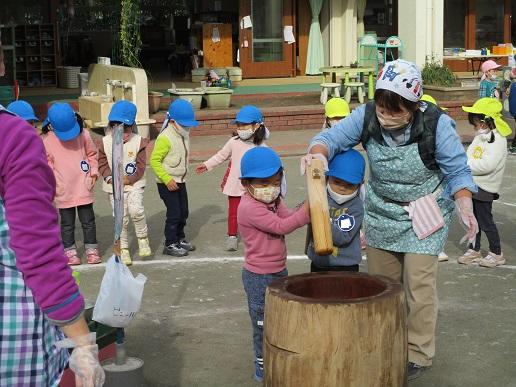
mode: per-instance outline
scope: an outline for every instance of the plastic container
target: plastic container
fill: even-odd
[[[88,85],[88,81],[89,77],[88,73],[78,73],[78,81],[81,93],[81,96],[84,96],[89,95]]]
[[[238,82],[242,81],[242,69],[238,67],[227,67],[228,74],[231,81],[234,82]]]
[[[148,94],[148,98],[149,114],[153,114],[159,111],[161,99],[162,96],[163,98],[163,93],[159,92],[151,91]]]
[[[206,77],[208,70],[209,69],[203,68],[198,68],[196,69],[192,69],[191,72],[192,82],[194,83],[198,83],[204,80]]]
[[[220,109],[229,108],[231,100],[231,96],[234,91],[228,88],[218,87],[210,87],[205,90],[205,97],[207,103],[207,107],[211,109]]]
[[[188,101],[192,104],[193,108],[197,110],[201,108],[202,99],[206,89],[196,88],[178,88],[174,89],[170,89],[166,90],[172,95],[173,100],[180,98]]]
[[[60,66],[56,69],[58,69],[58,86],[61,88],[79,88],[79,80],[78,75],[81,71],[81,67],[71,66]]]

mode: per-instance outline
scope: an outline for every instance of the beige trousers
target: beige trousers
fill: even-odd
[[[402,283],[404,288],[407,303],[408,343],[408,361],[424,366],[430,366],[435,353],[435,332],[437,317],[438,302],[436,289],[437,267],[438,262],[436,256],[410,253],[400,253],[367,247],[367,254],[368,272],[372,274],[383,275]]]
[[[124,212],[123,223],[120,240],[120,247],[127,249],[129,246],[128,237],[129,217],[133,222],[137,238],[147,238],[148,231],[143,201],[144,188],[136,188],[132,190],[124,192]],[[112,207],[114,203],[113,198],[113,194],[109,194],[110,200]]]

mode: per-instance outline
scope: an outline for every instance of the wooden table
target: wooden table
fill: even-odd
[[[371,100],[374,98],[374,74],[375,70],[374,67],[360,67],[354,68],[342,66],[337,66],[333,67],[322,67],[319,69],[323,75],[323,83],[328,82],[327,77],[331,74],[331,82],[336,83],[337,75],[344,77],[344,83],[349,82],[350,76],[359,76],[362,78],[366,73],[368,76],[368,99]]]
[[[471,63],[472,75],[479,74],[482,63],[486,61],[491,59],[496,61],[502,59],[508,55],[488,55],[468,56],[463,56],[455,55],[451,56],[443,56],[443,60],[463,60],[461,61],[468,60],[468,70]],[[478,64],[477,68],[474,67],[477,62]]]

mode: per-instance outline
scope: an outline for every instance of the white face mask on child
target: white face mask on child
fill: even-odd
[[[252,195],[255,199],[259,201],[267,204],[271,203],[277,199],[281,192],[281,187],[270,186],[261,188],[257,188],[251,185],[253,189],[253,191]]]
[[[340,194],[332,190],[332,189],[329,183],[327,183],[327,189],[328,193],[333,200],[338,204],[340,205],[345,203],[357,196],[359,189],[355,190],[353,193],[349,194]]]
[[[245,141],[251,138],[254,134],[254,130],[252,129],[246,129],[244,130],[237,130],[238,137],[242,140]]]

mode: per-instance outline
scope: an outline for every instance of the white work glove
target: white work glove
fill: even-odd
[[[96,343],[96,333],[94,332],[87,335],[71,338],[64,339],[56,343],[57,348],[74,348],[69,359],[69,366],[75,375],[75,382],[77,387],[99,387],[103,386],[105,379],[104,371],[99,362],[98,357],[98,346]]]
[[[311,165],[311,161],[314,159],[318,159],[322,161],[324,166],[324,171],[328,171],[328,161],[326,157],[322,154],[321,153],[311,154],[309,153],[302,157],[300,161],[300,172],[303,176],[306,172],[306,167]]]
[[[479,231],[478,224],[473,212],[473,203],[471,197],[461,197],[456,199],[455,198],[456,209],[458,213],[460,223],[465,230],[466,230],[466,234],[460,241],[461,244],[465,242],[474,243],[475,241],[476,235]]]

